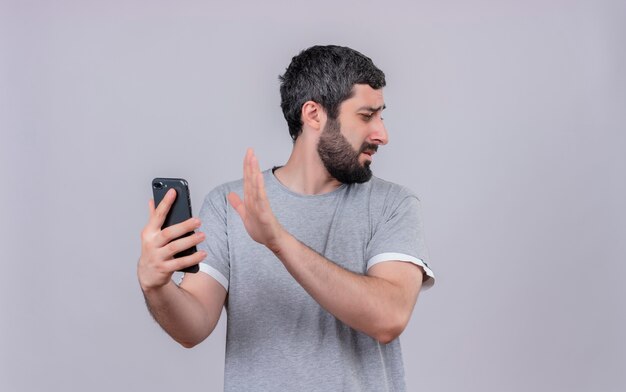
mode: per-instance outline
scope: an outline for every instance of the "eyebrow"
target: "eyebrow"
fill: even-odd
[[[383,105],[379,107],[363,106],[357,109],[357,111],[361,111],[364,110],[374,112],[380,111],[386,109],[386,105],[384,103]]]

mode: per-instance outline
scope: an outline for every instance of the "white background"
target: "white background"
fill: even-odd
[[[278,79],[294,54],[314,44],[348,45],[368,55],[387,75],[385,119],[391,142],[377,153],[373,167],[377,176],[411,187],[421,198],[431,266],[439,278],[435,287],[423,293],[402,339],[408,391],[622,391],[626,389],[625,288],[626,112],[626,7],[624,1],[274,1],[0,1],[0,245],[0,391],[118,391],[222,390],[225,319],[205,342],[190,351],[177,345],[153,322],[144,305],[134,272],[140,251],[139,233],[146,220],[152,177],[184,177],[189,181],[196,213],[205,193],[220,183],[241,177],[241,163],[246,147],[255,147],[264,169],[286,162],[292,144],[279,105]]]

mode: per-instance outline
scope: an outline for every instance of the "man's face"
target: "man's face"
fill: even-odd
[[[341,104],[338,119],[328,119],[320,137],[317,149],[320,157],[329,174],[342,183],[362,183],[368,181],[372,175],[370,167],[372,156],[377,150],[379,145],[388,144],[387,132],[382,120],[381,113],[385,106],[383,98],[382,89],[374,90],[368,85],[355,85],[353,89],[354,95]]]

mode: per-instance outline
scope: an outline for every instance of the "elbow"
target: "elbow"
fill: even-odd
[[[403,330],[403,328],[396,328],[392,329],[388,329],[379,331],[375,334],[374,338],[379,342],[382,344],[388,344],[400,336],[400,335]]]
[[[179,341],[177,342],[183,347],[187,349],[190,349],[196,346],[199,342],[180,341]]]
[[[217,320],[209,326],[208,330],[200,331],[195,331],[198,333],[189,335],[183,338],[176,338],[172,336],[176,342],[180,344],[183,348],[189,349],[193,348],[204,341],[207,337],[211,335],[217,323]]]
[[[381,334],[376,339],[378,342],[385,345],[390,343],[399,335],[385,334]]]
[[[375,331],[372,337],[382,344],[388,344],[394,340],[399,337],[406,327],[408,323],[408,319],[404,317],[396,317],[395,320],[390,320]]]
[[[189,349],[193,348],[202,342],[206,337],[207,336],[201,337],[192,338],[183,340],[184,339],[175,339],[176,342],[180,344],[183,348]]]

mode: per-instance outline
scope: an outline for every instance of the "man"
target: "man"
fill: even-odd
[[[149,308],[158,323],[181,345],[192,348],[212,333],[224,305],[228,314],[225,374],[225,391],[405,391],[403,365],[398,337],[408,323],[421,287],[432,285],[434,276],[428,267],[419,218],[418,199],[404,188],[371,176],[370,163],[379,146],[387,144],[388,136],[381,115],[385,106],[383,98],[384,75],[369,58],[349,48],[334,46],[314,46],[295,56],[281,79],[281,105],[295,146],[286,165],[262,172],[252,149],[246,152],[242,180],[221,185],[207,195],[198,219],[193,218],[164,230],[160,228],[176,194],[171,190],[156,209],[150,201],[150,219],[142,233],[142,253],[138,265],[138,278]],[[200,273],[185,275],[179,287],[170,280],[174,271],[200,262]],[[199,252],[176,260],[171,256],[196,244]],[[195,235],[173,241],[179,235],[200,228]]]

